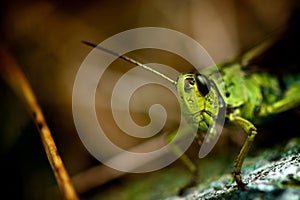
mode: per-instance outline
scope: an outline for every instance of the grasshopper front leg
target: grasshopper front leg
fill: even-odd
[[[180,189],[179,194],[180,195],[184,194],[185,190],[192,187],[196,185],[198,181],[199,177],[199,171],[196,165],[196,163],[191,160],[179,147],[175,144],[171,146],[173,153],[175,153],[176,156],[177,154],[179,158],[182,162],[192,174],[192,180],[185,185],[185,186]],[[186,127],[181,133],[179,140],[186,136],[186,135],[190,134],[191,129],[188,127]],[[177,132],[172,132],[167,135],[167,142],[171,142],[174,139]]]
[[[252,123],[245,119],[241,117],[237,116],[234,116],[233,114],[229,116],[229,120],[235,124],[236,124],[243,128],[244,130],[248,135],[245,142],[244,143],[242,148],[239,153],[235,163],[233,174],[233,176],[238,186],[241,190],[245,190],[245,188],[246,184],[242,181],[241,172],[242,166],[245,158],[248,152],[251,147],[257,133],[257,129],[256,128]]]

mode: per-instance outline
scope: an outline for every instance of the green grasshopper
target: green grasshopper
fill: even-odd
[[[234,166],[233,175],[238,187],[242,190],[246,189],[246,184],[242,181],[241,171],[244,160],[258,132],[255,125],[261,122],[263,118],[294,108],[300,104],[300,81],[294,81],[293,77],[284,78],[282,79],[276,76],[266,73],[250,72],[246,71],[251,67],[248,66],[249,60],[258,55],[268,47],[268,42],[254,48],[238,59],[217,65],[218,70],[222,77],[223,81],[219,80],[220,78],[215,75],[217,69],[213,68],[207,68],[201,74],[195,73],[184,73],[180,75],[176,81],[135,60],[105,48],[88,42],[83,43],[101,50],[148,70],[171,82],[176,87],[178,94],[180,106],[188,123],[192,126],[196,126],[199,130],[196,138],[202,142],[204,137],[203,132],[212,136],[216,133],[215,125],[218,118],[222,113],[226,113],[225,117],[226,123],[230,123],[239,126],[247,133],[247,137],[238,155]],[[197,170],[192,161],[184,154],[181,158],[190,170],[195,174]],[[173,134],[170,134],[169,140],[173,138]],[[222,91],[220,88],[226,88]]]

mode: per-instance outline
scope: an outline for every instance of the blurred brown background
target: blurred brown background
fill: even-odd
[[[253,0],[246,0],[242,1],[232,0],[221,1],[171,0],[161,1],[157,0],[101,1],[14,1],[1,1],[1,46],[8,50],[23,69],[33,88],[44,112],[50,128],[53,132],[60,153],[71,176],[98,164],[86,150],[80,141],[74,126],[71,109],[72,93],[73,82],[80,65],[91,49],[81,43],[82,39],[97,43],[97,44],[109,37],[122,31],[138,27],[153,26],[169,28],[179,31],[197,40],[207,51],[216,63],[232,58],[273,32],[278,30],[285,26],[296,1],[288,0],[269,0],[265,1]],[[1,78],[0,90],[1,94],[0,117],[1,123],[0,132],[2,181],[1,194],[20,199],[45,199],[48,194],[53,192],[53,196],[57,197],[56,184],[37,132],[29,114],[22,104],[7,86]],[[115,127],[108,116],[101,122],[114,132]],[[172,106],[177,102],[167,99],[165,104],[171,101],[168,110],[172,110]],[[109,89],[110,82],[104,82],[101,87]],[[151,62],[146,55],[140,54],[141,59]],[[150,90],[159,96],[159,88]],[[101,106],[103,112],[109,112],[109,108]],[[178,66],[182,72],[187,68]],[[121,141],[127,147],[126,139]],[[145,116],[141,114],[141,124]],[[135,54],[136,59],[140,56]]]

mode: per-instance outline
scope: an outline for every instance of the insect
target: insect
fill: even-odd
[[[169,81],[176,87],[178,94],[180,106],[189,124],[198,128],[197,138],[201,143],[204,137],[203,132],[213,136],[216,132],[215,124],[220,114],[225,113],[226,123],[230,123],[240,127],[246,132],[247,137],[236,159],[233,171],[233,177],[241,190],[246,190],[246,184],[242,181],[241,171],[244,160],[258,132],[255,124],[260,123],[263,118],[294,108],[300,104],[300,82],[296,75],[282,78],[271,74],[252,71],[248,61],[266,49],[268,45],[265,43],[254,48],[239,59],[216,65],[224,81],[220,81],[215,75],[217,70],[208,69],[202,73],[184,73],[180,75],[176,81],[171,79],[163,74],[137,61],[108,49],[83,41],[88,45],[106,52],[150,71]],[[187,156],[183,155],[182,159],[189,169],[196,175],[197,170],[193,163]],[[221,86],[226,90],[220,90]],[[174,137],[170,134],[170,138]]]

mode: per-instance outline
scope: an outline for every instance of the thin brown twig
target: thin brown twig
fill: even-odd
[[[9,53],[0,47],[0,70],[1,74],[8,84],[20,98],[22,98],[29,109],[31,113],[39,131],[41,139],[47,155],[49,161],[61,192],[63,196],[66,200],[75,200],[79,199],[76,193],[70,178],[65,168],[62,160],[58,152],[57,148],[43,114],[41,109],[36,99],[32,89],[30,85],[25,76],[16,62]]]

